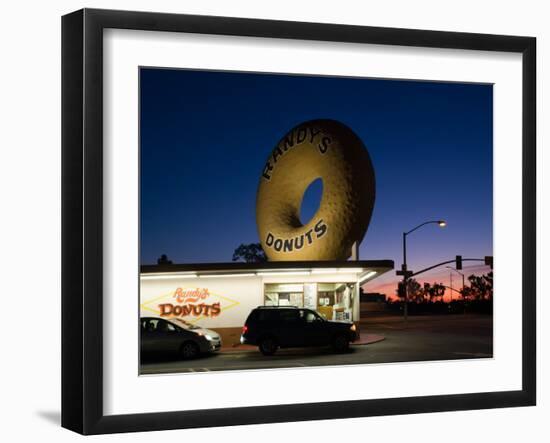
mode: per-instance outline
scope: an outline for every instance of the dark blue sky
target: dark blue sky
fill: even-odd
[[[350,127],[365,142],[375,168],[377,195],[371,224],[359,250],[361,259],[394,259],[397,267],[401,264],[401,233],[428,219],[446,219],[449,227],[428,226],[410,235],[407,260],[416,268],[454,257],[457,253],[474,258],[492,254],[492,85],[487,85],[384,80],[156,69],[141,69],[141,263],[154,263],[163,252],[177,263],[230,262],[233,251],[240,243],[258,242],[255,219],[255,199],[259,178],[266,159],[277,142],[287,131],[302,121],[320,118],[336,119]],[[312,215],[321,194],[318,189],[308,193],[303,213]]]

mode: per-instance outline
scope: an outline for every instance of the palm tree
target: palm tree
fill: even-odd
[[[430,302],[433,302],[433,298],[435,297],[435,291],[434,286],[430,285],[430,283],[425,283],[424,286],[424,293],[426,298],[429,299]]]
[[[441,283],[434,283],[433,286],[434,293],[434,297],[439,297],[441,302],[446,290],[446,287]]]

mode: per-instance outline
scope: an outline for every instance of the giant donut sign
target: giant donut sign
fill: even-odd
[[[257,194],[256,211],[257,226],[262,246],[268,258],[273,261],[344,260],[350,256],[352,245],[362,240],[369,225],[375,198],[375,180],[373,167],[367,149],[357,135],[342,123],[332,120],[314,120],[300,124],[288,132],[277,144],[268,158],[262,171]],[[312,182],[319,178],[323,181],[323,193],[318,211],[305,226],[300,219],[300,208],[305,191]]]

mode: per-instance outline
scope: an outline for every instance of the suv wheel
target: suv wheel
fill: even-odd
[[[348,338],[344,335],[338,335],[333,338],[332,345],[332,347],[336,352],[341,353],[346,352],[349,348],[349,342]]]
[[[193,342],[189,341],[190,342],[185,342],[181,347],[180,353],[183,358],[186,359],[191,359],[197,357],[199,353],[199,348],[197,344]]]
[[[278,347],[278,345],[274,338],[269,337],[261,340],[259,344],[259,348],[260,352],[264,355],[272,355],[277,351]]]

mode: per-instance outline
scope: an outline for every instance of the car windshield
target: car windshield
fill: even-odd
[[[175,318],[169,320],[173,322],[173,323],[185,329],[193,330],[198,329],[200,329],[201,328],[188,322],[180,318]]]

